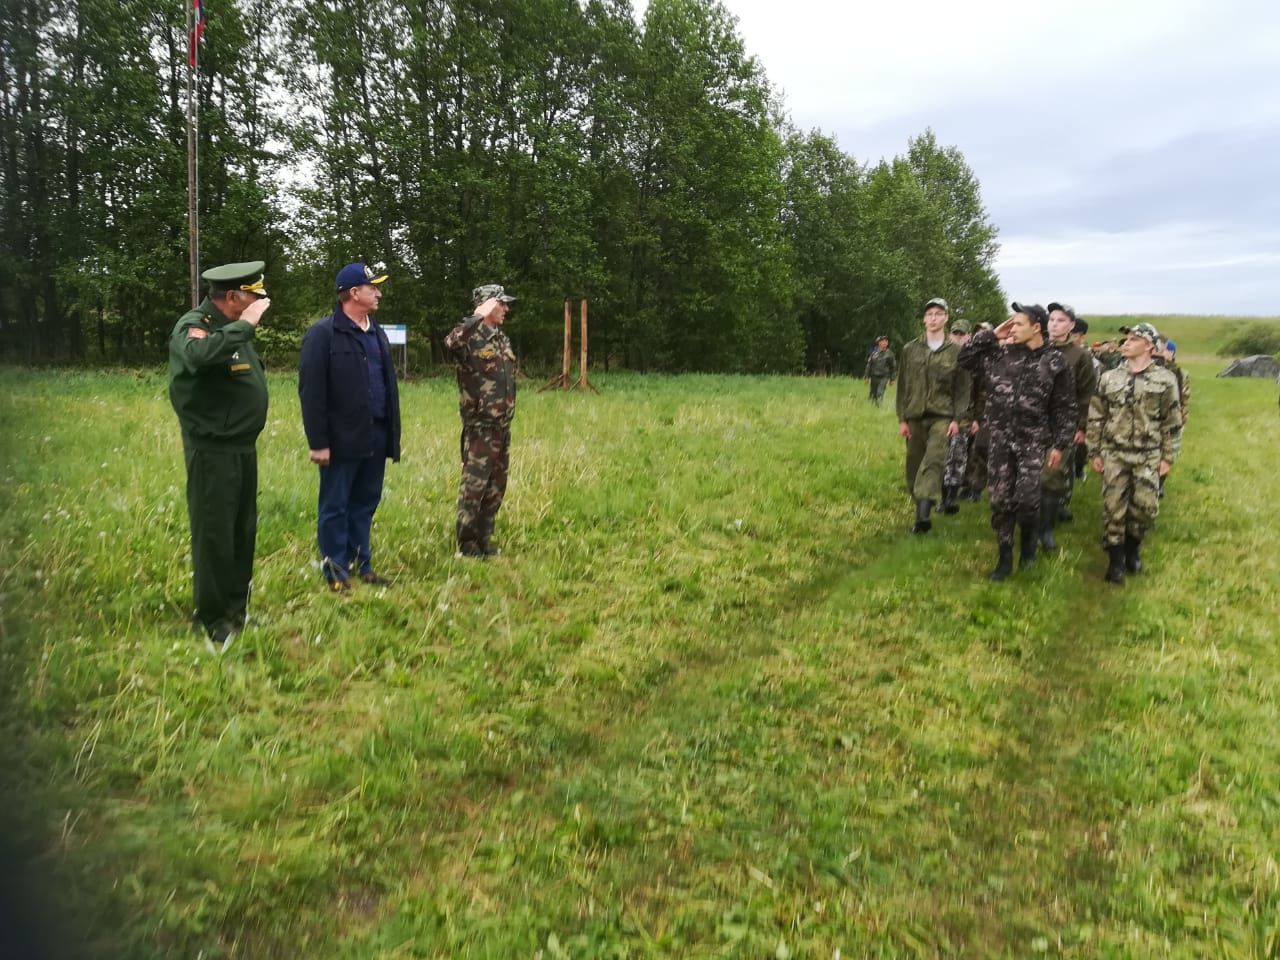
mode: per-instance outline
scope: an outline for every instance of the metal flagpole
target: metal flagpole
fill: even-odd
[[[188,211],[189,277],[191,304],[193,308],[199,305],[199,234],[198,211],[198,118],[195,106],[196,75],[198,68],[198,38],[196,34],[195,7],[193,0],[186,0],[186,19],[189,42],[189,59],[187,81],[187,177]]]

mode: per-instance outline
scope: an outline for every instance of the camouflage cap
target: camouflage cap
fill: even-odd
[[[927,312],[931,307],[936,306],[941,307],[944,311],[949,313],[949,307],[947,301],[940,297],[936,297],[929,300],[924,307],[924,311]]]
[[[1143,322],[1129,326],[1125,326],[1118,329],[1123,334],[1142,337],[1154,345],[1159,338],[1159,334],[1156,328],[1151,323]]]
[[[258,260],[221,265],[205,270],[201,275],[203,279],[216,286],[225,289],[236,289],[253,293],[261,298],[267,296],[264,284],[264,261]]]
[[[952,333],[966,334],[970,334],[972,331],[971,325],[966,321],[962,319],[954,321],[951,325],[951,329]]]
[[[473,288],[473,304],[478,305],[491,298],[495,298],[502,302],[508,304],[514,302],[517,298],[506,294],[503,286],[498,284],[487,284]]]

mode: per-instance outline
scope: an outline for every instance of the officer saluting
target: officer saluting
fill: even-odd
[[[201,275],[209,283],[207,299],[179,319],[170,337],[170,397],[181,426],[187,477],[187,504],[190,523],[195,603],[194,625],[204,630],[208,649],[222,654],[245,622],[250,593],[255,542],[257,478],[256,441],[265,424],[268,401],[264,369],[252,345],[258,322],[270,303],[263,285],[263,260],[213,267]]]

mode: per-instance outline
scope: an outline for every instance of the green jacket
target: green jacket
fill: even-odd
[[[234,451],[252,450],[266,422],[268,399],[264,369],[253,347],[255,328],[246,321],[230,321],[207,299],[198,307],[180,317],[169,339],[170,399],[181,425],[185,447]]]
[[[1090,351],[1071,342],[1063,344],[1055,343],[1050,344],[1060,351],[1073,376],[1077,415],[1077,430],[1086,430],[1091,399],[1097,385],[1097,375]]]
[[[892,380],[896,377],[897,365],[895,356],[890,349],[873,351],[868,357],[864,378],[871,379],[887,379]]]
[[[897,413],[900,421],[919,419],[926,416],[939,417],[960,421],[969,418],[972,386],[969,374],[958,365],[960,347],[949,339],[936,351],[931,351],[922,337],[907,343],[902,350],[896,397]]]

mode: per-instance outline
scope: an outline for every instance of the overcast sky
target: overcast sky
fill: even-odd
[[[1063,4],[1000,0],[849,3],[817,0],[723,0],[736,17],[747,51],[758,58],[796,126],[832,134],[846,152],[864,162],[905,152],[908,138],[932,126],[941,143],[958,146],[982,183],[983,199],[1002,242],[997,267],[1007,294],[1020,300],[1072,302],[1081,313],[1171,313],[1280,314],[1280,0],[1071,0]]]

